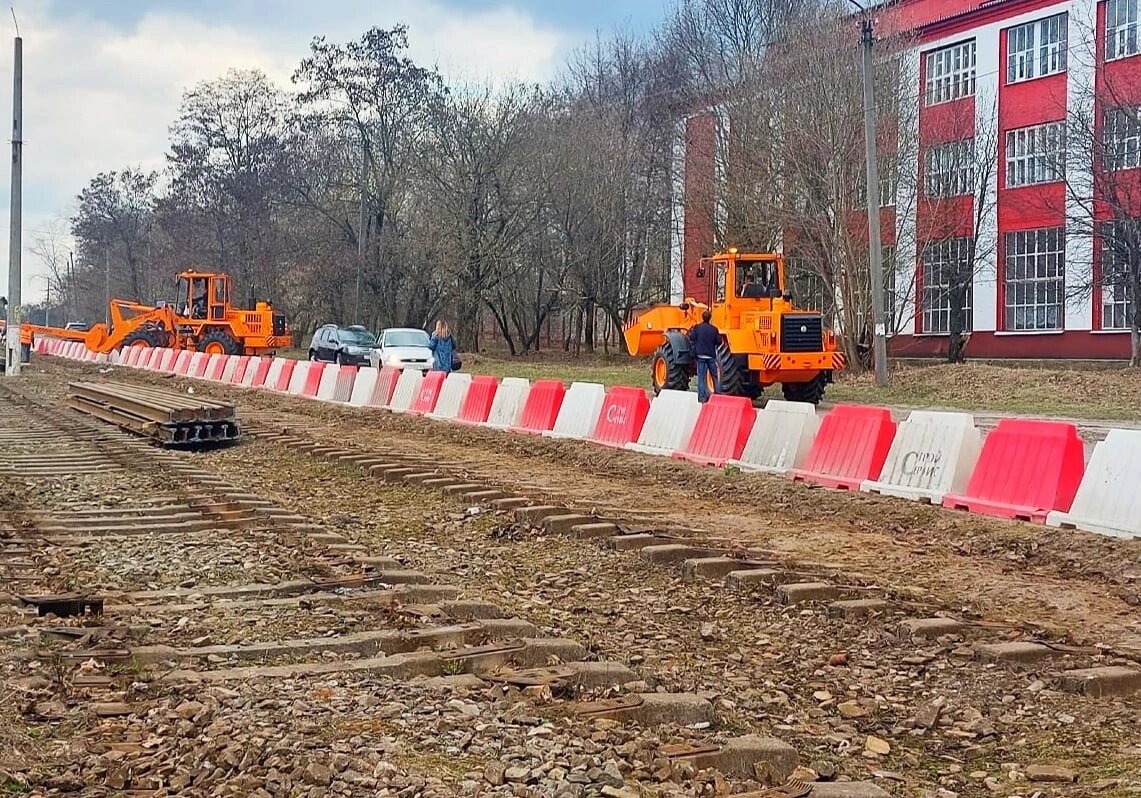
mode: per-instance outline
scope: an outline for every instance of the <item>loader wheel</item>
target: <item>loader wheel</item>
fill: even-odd
[[[758,398],[762,392],[761,387],[747,367],[747,358],[743,356],[737,356],[732,354],[724,343],[718,345],[716,361],[720,377],[721,393],[729,395],[742,396],[752,399]]]
[[[123,338],[122,347],[144,347],[153,348],[160,347],[165,345],[165,340],[160,340],[159,335],[152,331],[145,329],[141,329],[130,333]]]
[[[651,378],[655,396],[663,390],[672,390],[689,391],[689,374],[687,366],[681,362],[671,343],[667,340],[660,345],[653,357],[651,363]]]
[[[805,402],[817,405],[823,398],[828,378],[826,374],[822,372],[810,381],[799,383],[782,383],[782,391],[786,400],[796,402]]]
[[[197,345],[197,351],[209,354],[215,354],[236,355],[241,354],[242,346],[224,330],[210,330],[200,339]]]

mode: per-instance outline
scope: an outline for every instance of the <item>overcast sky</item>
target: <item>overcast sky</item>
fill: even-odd
[[[74,212],[75,196],[96,172],[130,167],[162,168],[168,133],[184,90],[198,81],[217,77],[230,67],[259,68],[284,85],[316,34],[347,42],[372,26],[408,25],[412,57],[425,64],[437,64],[446,77],[477,80],[520,79],[539,82],[555,74],[570,51],[611,30],[646,31],[663,17],[672,0],[271,0],[14,0],[24,46],[23,301],[29,305],[44,298],[43,270],[29,250],[37,237],[59,227],[59,219]],[[0,294],[7,294],[10,169],[5,165],[0,176],[0,272],[5,275]],[[12,77],[11,37],[16,32],[8,14],[0,24],[9,35],[0,51],[0,108],[10,113]]]

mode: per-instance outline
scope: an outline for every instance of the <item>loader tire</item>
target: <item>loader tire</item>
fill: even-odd
[[[651,360],[651,379],[655,396],[663,390],[673,390],[688,391],[690,377],[687,365],[682,362],[672,344],[667,340],[660,345]]]
[[[810,403],[817,406],[823,398],[828,378],[827,373],[822,372],[810,381],[799,383],[782,383],[782,392],[787,401]]]
[[[160,338],[159,334],[155,331],[145,329],[141,329],[132,332],[125,336],[121,345],[123,347],[143,347],[156,348],[166,345],[165,337]]]
[[[717,354],[717,365],[720,378],[720,392],[727,395],[742,396],[752,399],[758,398],[762,394],[762,389],[756,379],[755,375],[748,370],[746,357],[733,355],[724,343],[718,345]]]
[[[242,353],[242,345],[224,330],[215,329],[205,333],[199,341],[196,348],[200,352],[206,352],[210,354],[238,355]]]

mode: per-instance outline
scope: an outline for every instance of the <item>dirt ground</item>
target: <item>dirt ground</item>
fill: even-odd
[[[497,604],[548,634],[579,640],[597,659],[622,662],[637,671],[642,689],[693,692],[715,703],[720,734],[768,734],[794,744],[804,765],[834,767],[843,777],[872,781],[894,796],[1107,796],[1129,798],[1141,785],[1141,696],[1099,700],[1051,689],[1044,669],[984,665],[961,653],[970,635],[916,644],[894,633],[900,617],[847,621],[757,595],[732,594],[714,581],[683,582],[676,570],[567,538],[538,535],[501,514],[470,514],[433,491],[384,484],[360,470],[323,460],[262,435],[238,447],[182,458],[349,539]],[[30,379],[58,404],[67,380],[81,375],[234,398],[248,419],[293,427],[335,447],[426,455],[452,473],[621,520],[629,527],[708,537],[769,552],[801,567],[829,566],[870,593],[888,595],[898,604],[936,603],[967,619],[992,621],[1011,640],[1024,628],[1050,642],[1083,646],[1082,660],[1124,662],[1141,657],[1141,543],[994,521],[890,499],[805,488],[774,477],[748,475],[589,445],[467,428],[125,370],[45,362]],[[162,686],[160,678],[134,698],[147,707],[124,722],[118,736],[142,742],[163,734],[167,748],[145,758],[153,774],[176,762],[177,779],[224,754],[242,763],[237,795],[271,779],[267,767],[334,750],[358,771],[362,751],[403,769],[390,795],[511,794],[511,784],[486,789],[492,762],[519,763],[529,771],[590,752],[589,766],[617,761],[618,782],[655,783],[635,764],[641,747],[702,732],[683,728],[649,731],[591,728],[561,718],[557,702],[533,703],[480,687],[443,696],[420,685],[357,677],[200,688]],[[76,550],[52,567],[88,574],[89,583],[121,588],[140,582],[162,586],[285,579],[297,547],[246,530],[239,535],[202,533],[198,552],[161,539]],[[287,609],[215,607],[180,626],[156,607],[147,611],[149,641],[180,644],[349,633],[385,616],[356,607],[321,616]],[[54,730],[68,747],[64,785],[122,767],[110,756],[82,752],[80,727]],[[105,474],[76,479],[70,501],[120,501],[128,478]],[[556,786],[561,765],[543,772],[542,788],[515,796],[635,795],[631,792],[565,791]],[[1078,784],[1027,781],[1029,766],[1073,767]],[[161,492],[163,476],[136,464],[128,476],[134,491]],[[53,727],[12,722],[11,743],[34,752],[26,733]],[[265,789],[271,794],[366,794],[335,779],[332,791]],[[330,774],[301,760],[293,781],[322,781]],[[53,507],[47,491],[29,498],[39,507]],[[865,747],[871,738],[888,743],[886,755]],[[680,794],[723,794],[712,785]],[[373,788],[382,765],[367,761]],[[640,795],[674,795],[656,784]],[[203,711],[218,713],[211,726],[202,726]],[[263,753],[268,735],[274,762]]]

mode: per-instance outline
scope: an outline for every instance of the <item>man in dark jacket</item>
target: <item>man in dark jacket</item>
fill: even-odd
[[[710,397],[709,387],[712,383],[714,393],[720,392],[719,377],[716,361],[717,349],[720,342],[720,331],[710,323],[711,311],[707,308],[702,315],[702,322],[691,329],[688,336],[696,362],[697,389],[699,402],[706,403]]]

